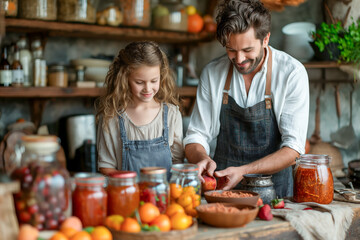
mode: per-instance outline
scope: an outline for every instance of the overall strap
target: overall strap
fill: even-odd
[[[233,66],[232,62],[230,62],[230,66],[228,72],[225,84],[223,91],[223,104],[228,104],[228,94],[230,87],[231,80],[233,71]]]
[[[266,83],[265,95],[265,99],[266,109],[270,109],[272,108],[271,91],[271,83],[272,65],[272,52],[270,48],[271,47],[267,47],[268,51],[269,54],[267,66]]]
[[[168,141],[168,134],[169,136],[168,131],[168,107],[166,103],[163,103],[164,107],[163,108],[163,125],[164,123],[163,130],[163,135],[165,139],[165,141]]]
[[[122,142],[124,143],[128,141],[126,133],[126,129],[124,123],[123,114],[122,114],[118,117],[119,119],[120,130]]]

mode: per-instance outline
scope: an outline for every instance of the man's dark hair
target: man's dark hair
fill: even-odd
[[[219,4],[216,17],[217,27],[216,38],[224,47],[228,41],[231,34],[243,33],[253,27],[255,31],[255,37],[262,41],[270,31],[271,25],[271,17],[270,13],[259,0],[225,0]]]

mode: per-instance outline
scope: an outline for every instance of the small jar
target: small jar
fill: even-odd
[[[72,214],[80,219],[84,227],[102,225],[104,222],[107,215],[107,193],[104,188],[105,181],[105,177],[103,175],[95,173],[78,173],[74,175],[76,187],[72,195]]]
[[[72,22],[96,23],[96,14],[98,2],[98,0],[60,0],[62,1],[58,1],[58,16],[57,16],[59,21]]]
[[[50,65],[48,71],[48,84],[49,86],[62,87],[67,87],[68,85],[68,74],[66,70],[65,66],[61,65]]]
[[[186,12],[185,6],[178,0],[161,0],[159,4],[154,8],[152,12],[153,22],[153,26],[158,29],[170,30],[177,31],[182,31],[187,32],[188,28],[188,16]]]
[[[170,194],[169,185],[167,178],[166,169],[158,167],[145,167],[140,169],[140,180],[139,184],[140,190],[140,201],[148,202],[152,203],[158,207],[161,213],[165,213],[166,210],[169,203],[169,198]]]
[[[303,154],[296,160],[296,164],[294,172],[294,195],[293,197],[295,202],[315,202],[321,204],[328,204],[332,202],[333,198],[334,191],[333,178],[331,170],[329,165],[331,158],[327,155]]]
[[[195,194],[201,195],[201,182],[198,176],[199,167],[195,164],[174,164],[171,169],[171,173],[172,173],[170,180],[170,186],[174,185],[175,186],[181,186],[184,190],[184,188],[189,187],[193,188]]]
[[[130,217],[138,207],[140,202],[140,198],[139,187],[136,181],[137,174],[133,171],[118,171],[110,175],[108,179],[107,194],[108,192],[108,215],[118,214],[124,217]]]
[[[4,10],[5,16],[10,17],[16,17],[18,12],[18,0],[3,0],[3,6],[2,6]]]
[[[126,26],[133,26],[148,27],[150,26],[151,18],[150,0],[122,0],[120,1],[123,14],[123,22],[122,24]]]
[[[56,20],[57,18],[57,1],[55,0],[21,0],[20,3],[20,14],[19,14],[21,18],[33,19],[48,20]]]

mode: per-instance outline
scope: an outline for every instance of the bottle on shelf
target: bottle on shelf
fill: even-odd
[[[20,61],[22,65],[24,73],[24,83],[23,85],[28,87],[33,85],[32,72],[32,55],[28,48],[27,43],[26,37],[22,36],[20,39],[17,43],[18,49],[19,47],[20,57]]]
[[[19,87],[23,85],[24,81],[24,73],[23,68],[20,61],[20,53],[18,48],[15,44],[14,46],[14,52],[13,61],[11,66],[12,72],[12,86],[15,87]]]
[[[4,86],[6,87],[11,86],[12,82],[12,74],[11,67],[7,59],[7,48],[5,45],[2,50],[2,53],[0,63],[0,86]]]
[[[33,54],[33,83],[35,87],[43,87],[47,86],[47,72],[46,61],[43,57],[43,49],[41,45],[41,43],[39,39],[38,39],[33,42],[32,47],[33,51],[32,56]]]

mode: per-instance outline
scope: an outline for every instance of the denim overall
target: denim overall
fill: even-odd
[[[162,167],[166,168],[167,172],[167,177],[169,179],[172,162],[172,157],[168,140],[168,106],[165,104],[163,104],[163,132],[162,136],[154,139],[148,140],[136,140],[132,141],[128,140],[125,127],[123,118],[119,116],[120,127],[122,143],[122,170],[136,171],[139,177],[141,167]]]
[[[272,53],[269,48],[269,55],[266,78],[265,100],[254,105],[248,108],[241,108],[228,93],[232,75],[233,65],[231,63],[224,88],[223,101],[220,114],[220,131],[217,140],[217,146],[215,152],[214,159],[217,164],[217,170],[222,170],[231,166],[241,166],[255,161],[279,150],[281,141],[281,137],[273,110],[272,111],[271,92]],[[293,183],[292,168],[291,166],[277,173],[272,175],[272,179],[276,193],[278,197],[293,196]]]

